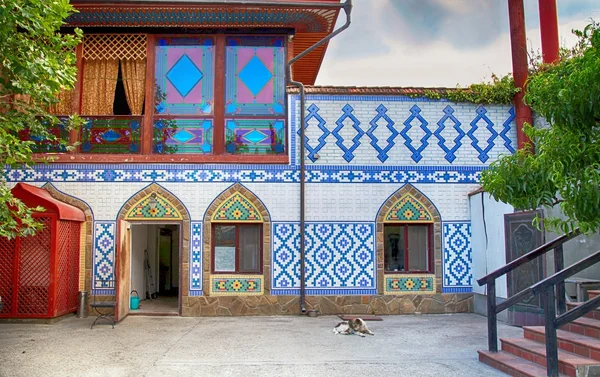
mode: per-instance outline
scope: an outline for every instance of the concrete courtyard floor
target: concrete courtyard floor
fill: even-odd
[[[381,322],[368,322],[368,326],[377,335],[369,337],[334,335],[332,329],[340,320],[335,316],[324,316],[316,318],[300,317],[273,317],[195,318],[130,316],[112,329],[110,325],[101,324],[90,330],[94,317],[83,319],[71,317],[54,324],[0,323],[0,376],[211,376],[362,376],[366,377],[385,376],[491,376],[506,377],[506,375],[479,362],[476,350],[487,348],[486,318],[475,314],[454,314],[456,315],[385,316]],[[499,323],[499,336],[521,336],[522,329]]]

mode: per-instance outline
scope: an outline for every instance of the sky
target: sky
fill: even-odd
[[[503,75],[512,71],[507,0],[353,0],[352,23],[349,28],[330,42],[315,85],[356,86],[447,87],[463,86],[490,80],[492,74]],[[559,17],[559,36],[561,46],[570,47],[577,40],[571,33],[572,29],[582,29],[593,19],[600,22],[600,0],[557,0]],[[523,0],[525,7],[528,50],[540,51],[538,0]],[[343,25],[346,16],[341,11],[337,26]]]

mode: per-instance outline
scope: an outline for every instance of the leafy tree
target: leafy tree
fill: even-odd
[[[513,155],[504,157],[495,162],[482,175],[483,187],[496,199],[510,204],[519,209],[551,208],[558,205],[564,216],[545,219],[545,226],[551,229],[567,232],[579,226],[583,232],[590,233],[600,230],[600,27],[598,23],[591,23],[582,32],[574,31],[579,38],[578,45],[557,63],[538,67],[528,81],[525,100],[535,112],[547,120],[549,126],[534,128],[528,124],[523,130],[535,144],[535,148],[520,150]]]
[[[78,29],[72,35],[59,33],[64,19],[74,10],[67,0],[0,0],[0,213],[0,237],[12,237],[33,234],[40,226],[32,217],[33,211],[42,209],[29,209],[21,202],[12,196],[2,169],[7,166],[22,167],[33,164],[32,153],[36,147],[36,142],[56,146],[60,144],[65,149],[69,148],[64,140],[50,131],[61,123],[59,119],[48,113],[49,106],[57,102],[57,97],[61,91],[72,89],[76,76],[75,58],[74,49],[81,39],[81,33]],[[73,117],[65,126],[67,130],[77,124]],[[32,137],[27,140],[21,140],[20,136],[25,132]]]

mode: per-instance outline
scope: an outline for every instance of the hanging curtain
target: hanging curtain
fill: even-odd
[[[127,102],[133,116],[134,115],[142,115],[145,92],[146,61],[145,57],[144,59],[122,59],[121,62],[122,78]]]
[[[48,109],[49,113],[56,115],[69,115],[73,113],[73,90],[62,90],[57,97],[58,102],[50,105]]]
[[[113,106],[118,75],[118,71],[119,61],[115,59],[96,59],[94,60],[85,60],[84,66],[82,115],[113,115]]]

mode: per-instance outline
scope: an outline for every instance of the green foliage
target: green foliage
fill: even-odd
[[[58,32],[64,20],[73,10],[67,0],[0,0],[0,72],[0,169],[6,166],[20,167],[32,164],[32,151],[36,142],[20,140],[19,134],[27,130],[33,136],[47,143],[66,145],[66,141],[56,137],[48,131],[62,122],[58,119],[46,111],[63,89],[72,89],[76,74],[74,49],[81,39],[81,33],[78,29],[74,35],[63,35]],[[40,226],[31,218],[32,210],[27,208],[12,196],[4,180],[0,180],[0,237],[9,237],[32,234]],[[75,126],[80,122],[75,118],[71,118],[66,128]],[[1,169],[0,177],[4,177]]]
[[[576,32],[580,39],[578,45],[561,59],[557,64],[535,67],[534,73],[529,79],[525,99],[534,111],[550,122],[549,127],[535,128],[528,126],[524,128],[525,132],[535,143],[535,153],[523,149],[512,156],[504,157],[492,164],[489,170],[481,174],[484,187],[496,199],[509,203],[519,209],[559,206],[565,217],[545,219],[546,228],[567,232],[578,226],[583,232],[590,233],[600,230],[600,26],[594,22],[582,32]]]
[[[436,100],[445,98],[453,102],[469,102],[477,104],[511,104],[514,96],[520,89],[514,86],[514,81],[511,75],[506,75],[500,78],[492,74],[492,82],[486,82],[473,84],[466,88],[457,87],[456,89],[449,89],[443,92],[432,90],[425,90],[423,94],[419,94],[411,95],[411,97],[424,97]]]

